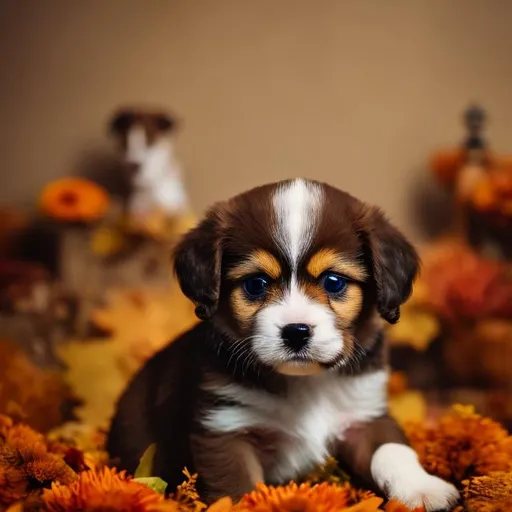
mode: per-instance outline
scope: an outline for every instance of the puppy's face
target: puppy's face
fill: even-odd
[[[110,125],[110,131],[118,140],[125,157],[127,164],[140,165],[146,161],[149,152],[159,141],[164,139],[169,133],[175,129],[176,121],[168,115],[162,112],[142,111],[131,109],[124,109],[118,111],[111,120]]]
[[[197,304],[199,316],[213,318],[217,325],[229,335],[233,357],[248,365],[256,361],[283,374],[306,375],[348,364],[358,356],[359,347],[355,334],[358,326],[369,319],[370,313],[377,309],[386,320],[393,322],[398,319],[399,307],[409,294],[418,265],[414,250],[377,210],[369,207],[345,193],[320,183],[298,179],[257,188],[214,207],[203,222],[185,238],[177,250],[175,265],[183,291]]]

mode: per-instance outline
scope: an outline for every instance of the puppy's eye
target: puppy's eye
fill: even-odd
[[[261,299],[266,295],[269,282],[269,279],[265,276],[257,275],[246,278],[243,282],[243,287],[246,294],[250,299]]]
[[[321,283],[327,293],[334,295],[338,295],[342,293],[345,289],[347,285],[347,280],[343,277],[333,272],[326,272],[321,278]]]

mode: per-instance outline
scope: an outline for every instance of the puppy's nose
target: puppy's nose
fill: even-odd
[[[311,333],[310,327],[305,324],[295,323],[293,324],[289,324],[283,327],[281,334],[282,338],[286,345],[288,347],[295,351],[298,351],[304,347],[307,343],[310,337]]]

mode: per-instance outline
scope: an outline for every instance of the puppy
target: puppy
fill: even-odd
[[[401,430],[387,412],[387,370],[383,322],[397,323],[401,304],[409,297],[419,261],[413,248],[379,211],[326,184],[299,179],[259,187],[212,207],[202,222],[184,238],[176,249],[174,265],[182,290],[196,305],[196,312],[202,322],[153,357],[136,376],[119,401],[108,439],[108,450],[120,466],[133,473],[146,447],[155,442],[154,474],[163,477],[172,489],[181,482],[184,466],[199,474],[202,493],[208,501],[227,495],[237,498],[253,489],[256,483],[282,484],[299,479],[332,455],[355,476],[411,507],[424,506],[430,511],[448,508],[458,500],[457,489],[424,471]]]

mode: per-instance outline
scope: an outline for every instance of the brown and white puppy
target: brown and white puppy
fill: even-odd
[[[176,129],[176,120],[165,113],[157,111],[129,109],[122,109],[115,113],[110,123],[110,131],[115,136],[122,151],[127,170],[130,170],[130,184],[132,189],[129,200],[129,211],[137,217],[150,214],[156,209],[170,215],[174,215],[184,212],[189,204],[182,179],[181,167],[174,154],[174,149],[170,136]]]
[[[257,481],[280,484],[299,479],[332,454],[356,476],[412,507],[424,505],[428,511],[446,509],[459,499],[455,487],[425,472],[400,429],[387,412],[387,365],[382,323],[398,321],[401,304],[408,298],[419,261],[413,248],[379,211],[328,185],[298,179],[259,187],[213,207],[202,222],[182,240],[175,253],[175,269],[184,293],[196,304],[201,323],[152,358],[137,375],[120,400],[108,439],[108,451],[132,472],[149,443],[157,443],[154,471],[173,487],[182,480],[182,467],[199,472],[203,492],[209,501],[224,494],[236,497],[253,489]]]

